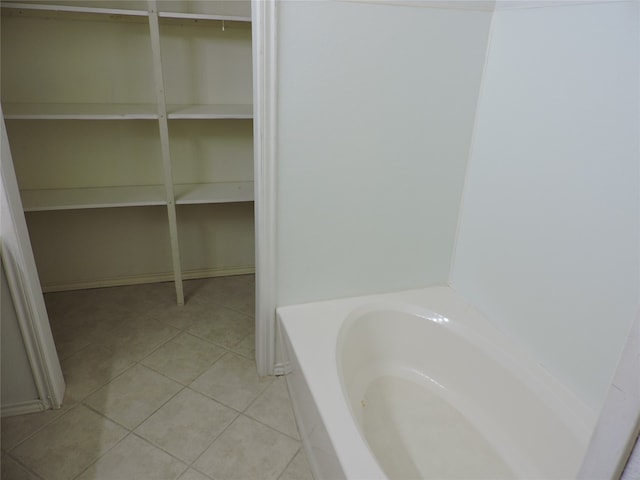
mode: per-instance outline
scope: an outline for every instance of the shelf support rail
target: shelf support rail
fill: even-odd
[[[169,142],[168,121],[160,44],[159,19],[156,0],[148,0],[148,14],[153,62],[155,86],[159,118],[159,128],[165,187],[166,191],[168,218],[176,294],[178,305],[184,305],[184,294],[182,280],[182,272],[178,236],[175,197],[173,186],[173,176]]]

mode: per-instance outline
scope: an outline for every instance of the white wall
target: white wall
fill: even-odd
[[[491,15],[490,11],[416,7],[339,2],[307,2],[285,1],[279,3],[278,172],[277,239],[278,301],[280,305],[445,283],[448,278],[458,211]]]
[[[550,371],[594,408],[601,405],[638,305],[639,223],[639,31],[639,2],[614,3],[496,11],[492,37],[465,192],[452,277],[453,286],[503,330],[520,342]]]

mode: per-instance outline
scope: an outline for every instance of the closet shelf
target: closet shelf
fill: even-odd
[[[2,2],[0,5],[3,8],[16,10],[50,12],[71,13],[83,13],[90,14],[113,15],[136,16],[148,16],[147,10],[137,10],[110,8],[90,7],[75,5],[59,5],[51,3],[43,3],[39,4],[33,3],[9,2]]]
[[[159,115],[155,104],[123,104],[89,103],[2,103],[6,119],[41,120],[118,120],[159,119]],[[219,104],[217,105],[167,105],[168,119],[253,119],[253,105],[227,104]]]
[[[174,192],[176,200],[176,204],[195,204],[249,202],[254,201],[254,182],[217,182],[219,183],[195,184],[178,184],[174,185]]]
[[[23,209],[29,213],[42,265],[55,265],[49,259],[61,255],[73,256],[82,244],[79,260],[65,272],[52,268],[44,273],[48,284],[68,284],[67,277],[80,285],[89,277],[104,278],[116,285],[131,277],[152,279],[171,264],[178,306],[184,304],[183,275],[231,274],[253,263],[253,136],[251,3],[185,0],[0,0],[2,19],[3,114],[7,120],[14,161],[18,169]],[[106,262],[97,260],[103,250],[96,233],[115,242]],[[85,252],[100,252],[93,258],[83,257]],[[145,260],[139,263],[136,252],[144,252]]]
[[[251,16],[240,16],[220,15],[208,14],[175,12],[161,11],[157,14],[161,18],[181,19],[198,20],[228,21],[233,22],[251,22]]]
[[[252,105],[228,104],[229,105],[220,104],[215,105],[167,105],[167,113],[169,119],[253,119],[253,109]]]
[[[2,8],[18,11],[31,12],[35,14],[39,12],[46,13],[48,12],[53,13],[87,14],[117,16],[124,16],[147,17],[149,12],[146,10],[111,8],[94,7],[79,5],[71,5],[47,3],[0,2]],[[223,21],[247,23],[251,22],[251,16],[221,15],[202,13],[161,11],[157,13],[160,18],[174,19],[213,21]]]
[[[24,211],[43,211],[85,209],[142,206],[167,205],[165,187],[161,185],[141,186],[96,187],[55,189],[30,189],[20,190]],[[254,182],[219,182],[217,183],[187,184],[174,184],[174,193],[177,205],[199,204],[249,202],[254,201]]]
[[[84,209],[120,207],[166,205],[166,195],[164,186],[158,185],[148,186],[131,186],[55,189],[20,190],[24,211],[41,211]]]
[[[3,108],[6,119],[39,120],[121,120],[158,119],[159,115],[155,104],[130,104],[84,103],[3,103]]]

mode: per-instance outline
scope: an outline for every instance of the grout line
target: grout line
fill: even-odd
[[[148,415],[141,421],[132,428],[126,426],[122,424],[115,419],[110,417],[105,413],[97,410],[89,404],[85,404],[84,402],[89,396],[86,397],[82,402],[83,405],[111,421],[131,432],[132,432],[153,415],[161,408],[165,405],[186,388],[188,387],[159,372],[156,372],[148,367],[138,363],[136,363],[131,367],[127,371],[137,366],[147,369],[154,373],[162,376],[181,386],[180,388],[176,393],[172,395],[163,403],[151,413]],[[114,381],[126,372],[123,372],[111,381]],[[103,387],[100,387],[100,389],[107,385],[106,383]]]
[[[193,465],[193,464],[189,466],[189,468],[204,476],[206,479],[215,480],[215,479],[197,468]],[[195,461],[194,462],[195,464]]]
[[[282,476],[284,473],[289,467],[293,462],[294,460],[303,448],[302,443],[300,447],[301,448],[299,448],[281,472],[277,478],[277,480],[281,480]]]
[[[83,404],[88,398],[107,385],[114,381],[118,378],[123,375],[137,365],[137,362],[132,360],[132,364],[128,366],[122,371],[104,383],[100,385],[93,390],[92,390],[81,398],[75,400],[78,404],[82,403]]]
[[[166,373],[156,369],[152,366],[147,365],[141,362],[144,360],[148,357],[141,360],[138,364],[155,372],[185,387],[189,387],[193,383],[202,375],[207,371],[224,356],[228,353],[234,353],[227,350],[223,347],[219,347],[226,350],[208,365],[197,375],[195,379],[191,380],[187,383],[183,383],[183,381],[174,378],[170,376]],[[213,346],[210,342],[206,342]],[[199,337],[194,337],[199,339]]]
[[[188,387],[187,387],[180,384],[182,388],[181,388],[173,395],[164,402],[157,408],[134,427],[130,430],[133,432],[150,418],[180,393]],[[169,377],[164,376],[167,378]]]
[[[235,353],[245,358],[249,358],[251,360],[255,360],[232,350],[233,347],[229,347],[215,342],[210,340],[205,337],[192,332],[184,332],[217,347],[219,347],[227,351],[225,353]],[[245,336],[235,345],[237,345],[247,337]],[[247,336],[251,334],[249,333]]]
[[[135,427],[131,428],[122,424],[116,420],[90,406],[83,403],[84,406],[100,416],[124,429],[126,433],[122,439],[117,442],[110,448],[97,458],[72,480],[74,480],[78,478],[87,470],[96,463],[114,448],[128,437],[133,435],[166,453],[186,466],[187,468],[179,474],[181,475],[189,468],[189,464],[163,448],[149,440],[143,437],[135,431],[138,428],[166,404],[188,387],[184,387],[175,394],[138,424]]]
[[[74,405],[70,406],[66,412],[63,412],[58,415],[35,430],[30,434],[22,440],[8,450],[2,450],[6,453],[10,453],[12,452],[21,445],[26,442],[37,434],[56,421],[65,416],[73,409],[77,407],[81,403],[77,401]],[[38,413],[42,413],[44,412],[39,412],[34,414],[37,415]]]
[[[127,434],[132,433],[132,429],[122,424],[116,420],[110,417],[103,412],[101,412],[94,407],[88,404],[81,404],[86,408],[90,410],[94,413],[102,417],[112,423],[127,431]]]
[[[212,397],[189,386],[185,387],[187,389],[194,393],[202,396],[212,401],[225,408],[232,409],[235,413],[239,414],[243,413],[237,409],[225,404],[219,400]]]
[[[140,363],[161,348],[168,344],[184,332],[176,327],[171,327],[176,329],[178,331],[169,338],[156,346],[146,354],[138,360],[136,360],[136,363]],[[154,320],[160,323],[165,323],[158,320]]]
[[[81,471],[75,476],[70,480],[75,480],[79,478],[89,469],[118,445],[126,439],[131,433],[129,430],[125,435],[111,447],[92,461]],[[95,412],[98,413],[100,412]]]
[[[218,439],[222,437],[222,436],[237,420],[243,413],[236,411],[238,410],[232,409],[238,413],[233,420],[209,443],[207,445],[205,449],[191,462],[190,467],[195,469],[199,472],[205,474],[195,467],[195,465],[198,461],[211,447]],[[209,478],[211,477],[207,474],[204,475]],[[223,403],[222,405],[226,407]]]
[[[241,415],[266,427],[267,427],[275,432],[285,436],[292,440],[293,440],[301,444],[301,440],[293,437],[291,435],[281,431],[274,427],[268,424],[245,413],[241,413]]]
[[[178,475],[184,474],[184,472],[190,468],[190,463],[178,457],[174,454],[167,450],[165,448],[142,436],[138,433],[132,430],[131,434],[141,440],[155,448],[170,456],[186,466],[185,470]]]
[[[9,452],[5,451],[3,453],[16,463],[23,469],[28,473],[33,476],[36,477],[36,480],[45,480],[40,475],[36,473],[29,467],[17,458],[12,455]],[[13,480],[11,479],[6,479],[9,480]]]

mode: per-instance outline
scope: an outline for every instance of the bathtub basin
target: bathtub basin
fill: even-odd
[[[449,287],[432,287],[425,289],[283,307],[278,309],[283,349],[288,367],[287,382],[306,453],[315,479],[516,478],[575,479],[595,421],[595,413],[578,400],[543,369],[491,326],[483,316],[468,305]]]

